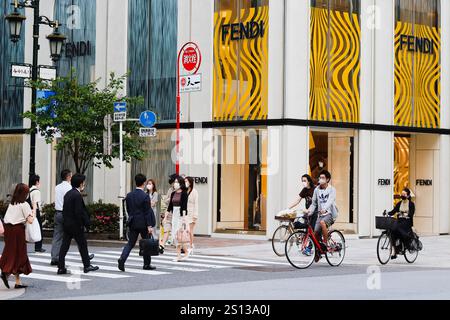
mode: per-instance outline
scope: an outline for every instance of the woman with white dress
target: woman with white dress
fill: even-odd
[[[190,245],[189,254],[192,255],[194,251],[194,229],[196,225],[198,218],[198,193],[194,186],[194,179],[191,177],[187,177],[185,180],[185,184],[187,189],[188,197],[188,206],[187,204],[188,213],[187,220],[189,224],[190,232]]]

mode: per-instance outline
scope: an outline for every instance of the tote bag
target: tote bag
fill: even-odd
[[[190,241],[190,230],[187,228],[186,223],[183,216],[182,226],[177,230],[176,238],[178,243],[181,244],[189,243]]]
[[[34,218],[32,224],[26,223],[25,231],[26,241],[30,243],[34,243],[38,242],[42,240],[42,237],[39,224],[37,218]]]

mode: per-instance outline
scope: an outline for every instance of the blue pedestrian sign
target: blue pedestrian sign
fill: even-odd
[[[126,112],[127,110],[127,103],[125,102],[115,102],[114,105],[114,113],[119,113]]]
[[[156,115],[154,112],[148,111],[144,111],[146,112],[141,113],[140,118],[140,122],[143,127],[149,128],[153,127],[156,124],[157,120]]]

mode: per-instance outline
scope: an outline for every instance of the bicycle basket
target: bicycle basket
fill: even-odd
[[[376,229],[387,230],[395,230],[397,225],[397,219],[396,219],[389,217],[376,217]]]

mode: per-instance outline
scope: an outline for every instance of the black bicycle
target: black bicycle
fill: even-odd
[[[397,254],[403,255],[406,261],[411,264],[415,262],[418,256],[418,254],[423,248],[422,244],[417,234],[412,231],[411,239],[408,245],[399,239],[395,239],[396,243],[394,241],[393,233],[397,226],[398,220],[392,217],[388,217],[385,210],[382,217],[376,217],[376,229],[384,230],[378,239],[377,248],[377,255],[379,262],[383,265],[387,264],[391,259],[395,246],[398,250]]]

